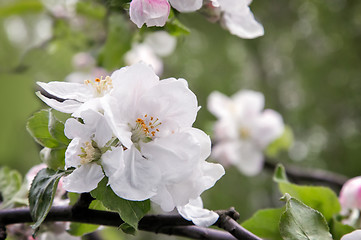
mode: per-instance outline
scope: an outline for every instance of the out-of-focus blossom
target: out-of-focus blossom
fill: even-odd
[[[203,13],[204,12],[211,21],[215,21],[220,20],[223,27],[229,30],[233,34],[241,38],[248,38],[246,39],[255,38],[264,35],[264,31],[263,27],[260,23],[255,20],[254,16],[249,7],[251,0],[209,0],[205,2]]]
[[[340,192],[339,199],[341,205],[343,210],[353,209],[357,209],[361,210],[361,176],[350,179],[343,186]]]
[[[262,93],[248,90],[244,90],[237,93],[230,98],[218,92],[212,92],[208,99],[208,110],[215,115],[218,119],[215,125],[215,145],[212,152],[213,157],[226,166],[230,164],[234,165],[243,173],[247,175],[254,175],[259,173],[263,166],[263,151],[271,142],[280,137],[284,130],[284,125],[283,120],[280,114],[270,109],[263,110],[264,106],[264,97]]]
[[[352,232],[343,236],[341,239],[342,240],[360,240],[361,238],[361,230],[356,230]]]
[[[201,8],[202,4],[202,0],[141,0],[132,0],[130,4],[130,8],[129,10],[130,14],[130,18],[140,29],[145,23],[148,27],[153,26],[164,26],[168,18],[170,10],[170,4],[176,9],[181,12],[190,12],[195,11]]]
[[[127,65],[132,65],[141,61],[151,65],[157,75],[161,75],[163,72],[163,60],[159,57],[165,57],[171,54],[174,50],[176,46],[176,38],[164,31],[157,31],[146,36],[143,43],[137,43],[132,46],[132,49],[125,54],[124,59]]]
[[[46,9],[51,12],[52,15],[57,18],[72,18],[75,16],[76,10],[76,5],[78,1],[79,0],[42,0],[43,3]]]

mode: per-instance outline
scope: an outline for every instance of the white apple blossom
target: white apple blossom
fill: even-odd
[[[130,51],[125,54],[124,59],[127,65],[132,65],[141,61],[145,62],[153,67],[154,71],[157,75],[161,75],[163,72],[163,62],[161,57],[165,57],[171,54],[174,50],[176,46],[176,38],[164,31],[156,31],[158,32],[151,33],[146,36],[143,43],[135,43],[132,47]]]
[[[187,83],[184,79],[176,79],[172,78],[159,81],[158,77],[150,67],[143,63],[139,63],[119,70],[112,74],[113,82],[116,86],[112,92],[104,98],[104,115],[116,136],[124,147],[124,162],[130,168],[126,171],[117,171],[109,176],[109,182],[114,192],[120,197],[131,200],[136,200],[124,195],[124,188],[119,178],[130,172],[147,172],[137,178],[133,176],[134,182],[141,181],[147,183],[148,189],[157,190],[150,200],[160,205],[164,211],[171,211],[177,206],[183,206],[189,203],[190,199],[195,199],[205,190],[213,186],[216,181],[225,173],[222,165],[205,162],[210,153],[210,139],[205,133],[192,127],[196,117],[198,109],[196,96],[189,89]],[[152,179],[160,175],[160,182],[152,185]],[[149,166],[139,163],[140,161],[147,162]]]
[[[212,21],[220,20],[223,27],[227,29],[233,34],[241,38],[248,38],[246,39],[255,38],[264,35],[264,28],[260,23],[255,20],[254,16],[249,7],[252,1],[253,0],[208,0],[205,5],[205,11]]]
[[[342,240],[357,240],[361,239],[361,230],[356,230],[352,232],[343,236],[341,239]]]
[[[249,90],[244,90],[237,93],[230,98],[218,92],[212,92],[208,99],[208,110],[215,115],[218,119],[215,125],[215,139],[216,143],[213,149],[212,156],[224,165],[234,164],[242,173],[248,175],[254,175],[260,172],[263,166],[263,151],[271,142],[280,137],[284,130],[284,124],[280,114],[270,109],[263,110],[264,106],[264,97],[262,93]]]
[[[201,8],[203,0],[143,0],[132,0],[130,4],[130,8],[129,10],[130,14],[130,18],[140,29],[145,23],[148,27],[153,26],[164,26],[168,18],[170,10],[170,4],[176,9],[181,12],[190,12],[195,11]]]
[[[193,222],[195,225],[203,227],[208,227],[212,225],[218,220],[219,216],[218,214],[212,211],[203,208],[203,203],[201,197],[199,197],[195,199],[191,199],[189,203],[187,205],[183,206],[178,206],[177,209],[179,213],[183,218]]]

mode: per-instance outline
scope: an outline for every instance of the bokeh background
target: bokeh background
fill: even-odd
[[[327,169],[351,177],[361,174],[361,137],[360,133],[361,101],[361,2],[337,0],[321,1],[312,0],[278,1],[255,1],[251,4],[252,11],[265,28],[265,36],[256,39],[246,40],[233,36],[219,25],[211,23],[200,13],[178,15],[179,20],[191,30],[190,35],[179,36],[176,51],[164,59],[165,70],[161,78],[174,77],[187,79],[191,89],[195,92],[202,107],[195,125],[211,135],[214,118],[207,110],[207,96],[215,89],[230,96],[241,89],[251,89],[265,93],[266,107],[274,109],[282,114],[285,122],[292,130],[294,140],[289,148],[272,156],[278,162],[306,167]],[[74,71],[72,57],[79,52],[88,52],[94,56],[98,65],[111,71],[124,66],[123,54],[129,50],[134,39],[141,38],[143,32],[150,30],[142,29],[140,34],[116,0],[105,1],[85,0],[79,2],[71,18],[55,17],[48,8],[57,1],[17,0],[1,0],[0,8],[0,165],[13,168],[25,173],[32,166],[40,163],[39,152],[40,148],[32,139],[25,129],[26,120],[36,111],[45,107],[35,95],[37,81],[60,81]],[[229,168],[224,176],[214,187],[203,194],[205,206],[211,209],[226,209],[233,206],[241,213],[241,221],[248,218],[258,209],[279,205],[277,186],[271,182],[272,172],[266,170],[256,177],[245,177],[234,168]],[[161,238],[156,235],[142,233],[134,238]],[[108,233],[114,236],[124,237],[121,233],[112,231]]]

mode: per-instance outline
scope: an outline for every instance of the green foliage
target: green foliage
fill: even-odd
[[[47,168],[39,171],[32,183],[29,194],[30,213],[35,223],[33,226],[34,229],[37,229],[44,220],[50,209],[53,201],[60,178],[66,174],[66,172],[61,170],[55,171],[51,169]]]
[[[77,2],[76,8],[76,12],[80,15],[81,15],[101,21],[105,16],[106,12],[106,10],[103,5],[97,4],[93,2],[85,1],[79,1],[81,2]]]
[[[183,24],[175,17],[173,17],[169,19],[164,27],[167,32],[172,35],[178,37],[178,36],[187,35],[190,33],[190,29],[188,28]]]
[[[106,41],[104,45],[99,54],[98,60],[100,65],[106,69],[110,71],[118,68],[123,65],[123,56],[131,47],[131,37],[129,25],[124,21],[124,16],[117,14],[111,14],[108,19],[108,33]]]
[[[137,229],[138,223],[141,218],[150,210],[150,200],[142,201],[131,201],[123,199],[117,196],[112,190],[109,186],[107,186],[108,179],[105,177],[98,185],[96,189],[91,192],[91,195],[98,200],[102,202],[104,206],[110,210],[118,212],[121,218],[125,223],[129,224],[132,228]],[[129,230],[129,228],[126,229]]]
[[[280,240],[281,236],[279,232],[279,223],[280,217],[284,209],[280,208],[278,209],[263,209],[258,211],[249,219],[243,222],[241,225],[253,233],[262,238],[270,240]]]
[[[332,234],[334,240],[340,240],[342,236],[351,232],[355,230],[356,229],[351,226],[344,224],[334,217],[331,222],[330,225],[331,234]]]
[[[283,198],[286,202],[286,211],[281,215],[280,224],[279,226],[281,235],[284,240],[332,240],[327,223],[325,219],[321,213],[311,208],[300,201],[292,197],[287,193]]]
[[[2,197],[2,201],[0,205],[0,209],[11,208],[15,206],[16,204],[27,205],[26,195],[27,193],[26,183],[22,184],[22,178],[19,172],[15,170],[12,170],[7,167],[4,167],[0,168],[0,192]]]
[[[267,147],[266,151],[266,155],[272,157],[276,157],[282,151],[288,150],[292,144],[293,142],[294,137],[293,134],[291,127],[286,125],[283,133],[279,138],[274,141]]]
[[[64,134],[64,123],[57,118],[53,112],[54,111],[50,110],[41,110],[28,119],[27,126],[26,126],[28,131],[35,140],[37,142],[45,148],[40,152],[40,157],[44,163],[46,163],[50,168],[55,169],[63,169],[65,164],[65,152],[66,148],[70,141]]]
[[[284,167],[282,165],[278,165],[275,171],[274,180],[278,183],[280,192],[283,194],[287,193],[301,201],[308,206],[317,210],[322,213],[328,222],[332,219],[333,215],[339,213],[341,209],[337,196],[332,190],[326,187],[312,186],[302,186],[290,183],[287,179]]]
[[[14,1],[13,3],[3,6],[0,7],[0,17],[8,17],[14,15],[18,15],[31,12],[40,12],[43,10],[43,6],[41,2],[42,1],[33,0],[29,0],[27,1],[23,1],[17,2],[19,1]]]

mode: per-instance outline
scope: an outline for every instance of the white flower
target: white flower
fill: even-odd
[[[361,210],[361,176],[358,176],[347,181],[343,186],[340,192],[339,199],[341,205],[343,210],[356,209],[357,209]]]
[[[356,230],[352,232],[343,236],[341,239],[342,240],[357,240],[361,239],[361,230]]]
[[[42,88],[49,94],[62,100],[54,99],[50,98],[43,95],[39,92],[36,93],[38,97],[48,105],[53,108],[61,112],[68,113],[72,113],[73,116],[78,117],[80,116],[80,112],[90,109],[97,111],[102,111],[101,102],[101,98],[105,95],[112,91],[113,87],[112,78],[108,76],[100,79],[96,77],[95,81],[86,80],[82,83],[66,82],[56,82],[56,81],[47,83],[41,82],[36,83]]]
[[[271,142],[280,137],[284,130],[284,125],[281,115],[274,111],[269,109],[263,111],[264,103],[264,97],[261,93],[248,90],[244,90],[237,93],[230,98],[218,92],[213,92],[208,99],[208,110],[220,119],[216,122],[215,129],[215,136],[216,144],[211,155],[225,165],[231,164],[236,166],[242,172],[247,175],[255,175],[261,171],[263,164],[263,156],[262,152]]]
[[[208,163],[204,161],[210,153],[210,139],[205,133],[192,127],[196,117],[198,109],[196,96],[188,88],[187,82],[183,79],[167,79],[160,81],[151,68],[143,63],[139,63],[132,66],[121,69],[113,73],[114,84],[119,84],[104,100],[104,114],[115,135],[126,149],[124,159],[129,168],[126,172],[134,172],[143,171],[147,173],[136,179],[134,176],[134,182],[139,181],[149,184],[148,188],[157,191],[150,199],[160,205],[164,211],[171,211],[176,206],[182,206],[188,203],[190,199],[199,197],[200,193],[212,186],[225,173],[221,165]],[[117,181],[118,177],[110,176],[110,184],[113,190],[118,196],[133,200],[123,195],[123,187],[117,187],[112,183]],[[152,179],[160,175],[160,182],[152,184]],[[140,160],[150,165],[139,164]],[[123,175],[118,172],[118,176]]]
[[[159,57],[165,57],[171,54],[174,50],[176,46],[176,38],[164,31],[157,31],[146,36],[143,43],[137,43],[133,45],[130,51],[125,54],[124,59],[127,65],[132,65],[141,61],[145,62],[153,67],[154,71],[157,75],[161,75],[163,72],[163,60]]]
[[[130,14],[130,18],[140,29],[144,23],[149,27],[152,26],[164,26],[168,18],[170,10],[169,2],[174,8],[181,12],[190,12],[198,10],[202,5],[202,0],[168,0],[151,0],[132,0],[130,4],[130,8],[129,10]]]
[[[260,23],[255,20],[254,16],[249,7],[251,0],[212,0],[211,4],[208,4],[210,11],[216,13],[220,10],[223,14],[222,13],[221,21],[222,25],[227,29],[233,34],[239,37],[244,38],[255,38],[264,35],[264,31],[263,27]]]
[[[184,218],[188,220],[193,222],[195,225],[203,227],[208,227],[212,225],[218,220],[219,216],[218,214],[212,211],[203,208],[203,204],[202,199],[199,197],[195,199],[191,199],[189,203],[184,206],[177,206],[177,209],[180,215]]]

